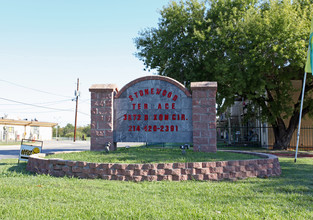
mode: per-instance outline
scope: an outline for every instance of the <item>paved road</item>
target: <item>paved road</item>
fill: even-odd
[[[88,141],[75,141],[77,142],[69,141],[57,141],[53,140],[55,141],[44,141],[42,152],[43,153],[55,152],[60,151],[79,151],[90,150],[90,142]],[[0,159],[18,158],[19,153],[20,149],[20,145],[0,145]],[[118,147],[124,147],[128,145],[131,146],[135,146],[140,145],[145,143],[129,143],[125,142],[127,143],[118,143]]]
[[[42,153],[46,153],[60,151],[80,151],[89,150],[90,148],[90,142],[88,141],[75,141],[77,142],[69,141],[44,141]],[[0,145],[0,159],[17,158],[18,158],[20,147],[20,145]]]

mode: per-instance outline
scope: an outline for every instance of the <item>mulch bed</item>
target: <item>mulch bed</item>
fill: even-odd
[[[279,157],[295,157],[295,153],[279,153],[271,152],[268,154],[272,154]],[[297,157],[299,158],[308,157],[313,157],[313,155],[311,154],[302,153],[298,153]]]

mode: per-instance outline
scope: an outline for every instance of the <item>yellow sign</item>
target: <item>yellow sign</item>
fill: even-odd
[[[40,149],[37,147],[36,147],[32,150],[32,154],[35,154],[40,153]]]
[[[19,157],[19,160],[22,160],[27,161],[30,155],[41,153],[42,149],[43,142],[41,141],[35,141],[31,140],[23,139],[21,145]],[[39,145],[41,146],[38,146]]]

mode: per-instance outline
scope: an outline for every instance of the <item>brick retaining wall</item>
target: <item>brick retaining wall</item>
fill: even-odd
[[[172,163],[138,164],[120,164],[106,163],[106,164],[64,160],[60,159],[45,159],[46,154],[41,154],[31,155],[28,161],[27,170],[33,172],[40,174],[48,174],[52,176],[61,177],[65,176],[83,178],[94,179],[99,178],[107,180],[134,181],[156,181],[167,180],[171,181],[192,180],[231,180],[244,179],[250,177],[262,177],[279,176],[281,172],[279,161],[275,155],[237,151],[231,151],[233,152],[251,154],[257,155],[264,158],[259,159],[227,161],[209,162]]]

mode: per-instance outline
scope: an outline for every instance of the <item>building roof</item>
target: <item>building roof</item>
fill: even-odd
[[[57,125],[57,123],[45,122],[34,121],[22,120],[6,119],[1,119],[0,117],[0,125],[13,125],[26,126],[30,126],[47,127],[53,127]]]

